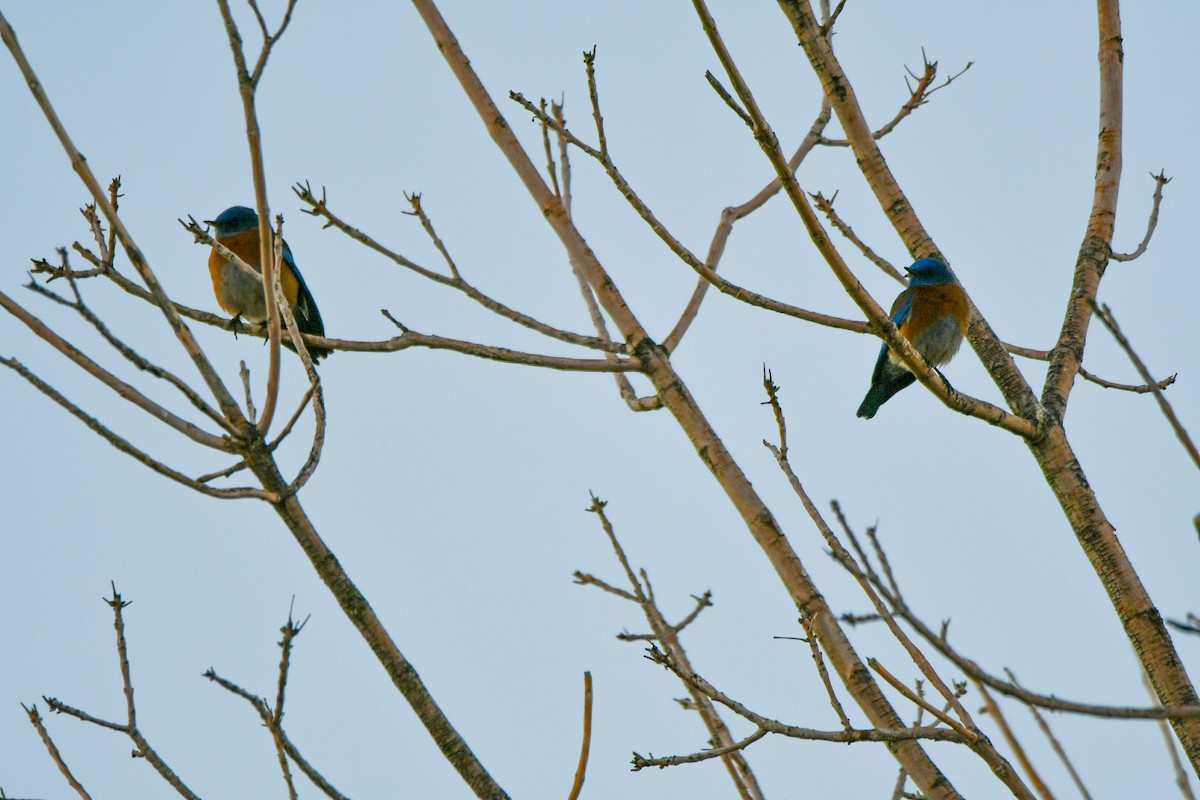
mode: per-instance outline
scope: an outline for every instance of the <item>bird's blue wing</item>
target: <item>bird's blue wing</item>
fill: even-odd
[[[910,317],[913,305],[913,293],[911,289],[906,289],[897,298],[892,308],[891,319],[898,328]]]

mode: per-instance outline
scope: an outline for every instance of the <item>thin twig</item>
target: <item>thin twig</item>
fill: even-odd
[[[1191,788],[1188,774],[1180,757],[1173,734],[1167,720],[1161,718],[1158,723],[1167,750],[1171,761],[1176,779],[1176,784],[1185,800],[1195,800],[1195,795]],[[1152,700],[1156,701],[1159,699],[1147,675],[1143,672],[1143,683]]]
[[[1030,760],[1027,754],[1009,725],[1001,709],[981,682],[976,680],[975,684],[984,702],[986,713],[994,719],[999,727],[1004,737],[1028,776],[1034,788],[1044,800],[1054,800],[1054,796]]]
[[[844,729],[849,730],[853,727],[843,707],[838,698],[827,671],[821,651],[820,646],[811,621],[807,616],[802,616],[800,621],[805,630],[806,640],[809,645],[812,657],[817,669],[820,678],[824,686],[831,705],[835,711]]]
[[[871,331],[868,324],[858,321],[845,319],[808,310],[765,296],[729,281],[719,275],[674,237],[658,219],[628,183],[607,154],[586,144],[565,128],[559,128],[560,132],[568,138],[571,143],[601,163],[618,189],[651,229],[668,247],[681,260],[721,292],[745,303],[788,316],[830,327],[864,333]],[[512,92],[509,97],[536,117],[541,113],[536,106],[518,93]],[[551,120],[552,128],[557,125]]]
[[[320,197],[316,196],[309,183],[293,185],[293,191],[300,200],[309,206],[305,213],[326,219],[326,227],[333,227],[400,266],[412,271],[433,282],[455,289],[489,310],[515,323],[557,340],[602,351],[618,353],[627,352],[624,343],[584,335],[556,328],[509,307],[482,292],[458,274],[458,270],[441,240],[437,236],[420,200],[420,195],[407,195],[408,199],[413,208],[412,214],[418,218],[440,253],[450,266],[451,275],[447,276],[429,269],[388,248],[364,232],[350,225],[330,210],[324,188]]]
[[[673,353],[697,315],[709,287],[714,284],[709,276],[715,276],[729,238],[736,223],[762,207],[782,189],[782,182],[776,177],[770,181],[750,199],[738,205],[726,208],[721,212],[718,224],[714,231],[704,263],[705,270],[700,273],[693,293],[675,326],[663,341],[664,348]],[[809,130],[788,162],[788,168],[794,173],[813,148],[831,118],[831,108],[828,102],[822,98],[820,110]]]
[[[627,590],[612,585],[590,574],[579,571],[573,573],[574,582],[578,585],[592,585],[604,591],[615,595],[631,602],[640,602],[637,596]]]
[[[1029,710],[1053,749],[1068,772],[1084,800],[1092,800],[1090,795],[1061,744],[1050,728],[1044,717],[1038,710],[1037,706],[1025,703],[1025,707]],[[1014,685],[1019,685],[1015,676],[1011,671],[1006,669],[1009,678]]]
[[[741,751],[765,736],[770,731],[761,727],[749,736],[741,740],[722,747],[716,747],[683,756],[676,756],[657,758],[652,756],[647,759],[634,751],[632,761],[633,771],[638,771],[644,768],[653,767],[663,768],[691,763],[696,763],[714,758],[724,757]]]
[[[607,325],[592,288],[579,265],[568,256],[568,262],[575,278],[594,330],[602,340],[612,340]],[[556,137],[559,146],[563,183],[563,192],[559,198],[568,217],[573,213],[570,192],[570,168],[568,140],[561,132],[566,129],[566,122],[561,104],[552,105],[553,119],[557,126]],[[628,377],[622,373],[613,373],[614,381],[622,398],[629,408],[636,412],[653,411],[661,408],[661,400],[657,396],[639,397]],[[551,128],[547,117],[542,126],[544,134]],[[616,359],[616,353],[606,353],[605,359],[612,361]],[[544,114],[545,104],[543,100],[541,109]]]
[[[877,659],[867,658],[867,664],[889,684],[917,706],[923,709],[961,735],[968,742],[978,738],[978,734],[969,729],[960,722],[942,711],[919,695],[911,690],[907,686],[888,671]]]
[[[1177,376],[1173,375],[1152,385],[1133,385],[1113,382],[1092,374],[1081,366],[1078,373],[1086,380],[1102,387],[1141,394],[1153,392],[1155,386],[1164,390],[1175,383]],[[1045,362],[1050,359],[1050,352],[1004,342],[1003,346],[1011,354]]]
[[[283,753],[323,792],[333,800],[347,800],[347,798],[307,761],[288,737],[282,726],[283,696],[292,642],[307,622],[295,623],[290,610],[287,622],[281,629],[284,639],[280,642],[281,654],[276,704],[274,709],[266,699],[258,696],[219,675],[211,667],[204,673],[204,677],[250,703],[271,733],[278,750]],[[290,791],[292,787],[290,772],[285,762],[280,760]]]
[[[1171,719],[1200,718],[1200,705],[1188,705],[1168,707],[1143,708],[1106,706],[1065,700],[1054,695],[1041,694],[1027,690],[1013,682],[1004,681],[989,673],[976,662],[960,654],[949,644],[944,624],[941,633],[934,630],[913,612],[900,594],[893,594],[877,577],[871,580],[874,588],[891,606],[890,613],[908,623],[918,635],[971,679],[980,681],[993,690],[1029,705],[1050,710],[1112,719]],[[882,614],[857,616],[845,615],[842,619],[848,622],[870,622],[885,619]],[[836,558],[853,575],[866,573],[861,571],[855,572],[853,564],[848,565]]]
[[[1145,253],[1157,225],[1164,187],[1172,179],[1165,177],[1165,169],[1156,175],[1151,172],[1151,176],[1155,181],[1156,185],[1146,232],[1144,238],[1133,252],[1126,254],[1113,252],[1110,257],[1114,261],[1122,262],[1131,261]]]
[[[239,374],[243,385],[245,397],[247,414],[247,418],[251,423],[255,423],[257,418],[257,412],[254,403],[252,390],[250,382],[250,372],[244,360],[239,361]]]
[[[593,691],[592,676],[590,671],[585,671],[584,678],[583,732],[580,755],[571,791],[568,796],[568,800],[578,800],[584,783],[590,750],[592,715]]]
[[[645,570],[636,575],[605,511],[606,503],[592,494],[592,504],[588,510],[597,515],[629,582],[632,591],[653,633],[653,638],[683,671],[692,672],[688,657],[679,639],[677,629],[667,623],[655,599],[652,586]],[[698,712],[707,730],[714,747],[721,748],[734,744],[732,735],[710,700],[684,680],[691,700],[690,707]],[[742,800],[762,800],[763,796],[756,777],[745,758],[739,752],[732,751],[722,756],[722,761]],[[632,640],[642,638],[622,634],[621,639]]]
[[[950,76],[941,84],[930,88],[937,72],[937,62],[929,62],[922,53],[924,64],[922,76],[913,76],[917,82],[915,86],[910,86],[910,97],[901,107],[893,119],[870,134],[874,140],[879,140],[893,131],[911,113],[926,103],[931,95],[947,87],[966,72],[973,66],[973,62],[969,62],[958,72]],[[850,147],[850,141],[844,138],[838,139],[829,138],[821,140],[820,144],[825,146]]]
[[[848,240],[855,245],[866,258],[877,266],[883,272],[903,285],[907,285],[907,280],[901,272],[891,263],[879,255],[858,236],[848,224],[844,222],[834,209],[833,204],[837,196],[837,192],[827,199],[821,192],[809,193],[817,209],[823,213],[834,227]]]
[[[663,666],[689,684],[696,687],[704,696],[728,708],[735,713],[771,733],[804,740],[846,743],[869,742],[895,742],[917,740],[928,740],[950,742],[962,744],[967,741],[960,732],[949,728],[933,727],[887,729],[877,728],[828,731],[789,725],[756,713],[719,690],[697,673],[684,673],[668,656],[652,646],[646,654],[648,659]],[[647,763],[646,766],[661,766],[657,763]]]

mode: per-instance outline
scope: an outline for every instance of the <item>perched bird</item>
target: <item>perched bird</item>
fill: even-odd
[[[966,296],[947,266],[937,259],[923,257],[906,270],[909,274],[909,285],[896,299],[891,310],[891,319],[901,333],[929,363],[935,366],[947,363],[959,349],[966,330],[969,312]],[[870,419],[887,400],[917,379],[886,343],[882,346],[873,372],[870,389],[857,412],[858,417]]]
[[[216,298],[220,306],[236,320],[245,319],[252,322],[261,322],[267,318],[261,272],[258,214],[251,208],[235,206],[225,210],[214,220],[204,221],[214,228],[216,241],[237,255],[259,273],[257,278],[248,275],[213,248],[209,258],[209,268]],[[284,241],[280,283],[300,332],[324,336],[323,322],[314,300],[297,267],[291,251]],[[309,346],[309,352],[315,362],[332,352],[325,348]],[[289,349],[295,349],[285,329],[281,341]]]

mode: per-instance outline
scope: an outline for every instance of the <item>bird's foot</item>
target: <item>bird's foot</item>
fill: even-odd
[[[945,383],[949,389],[953,392],[957,393],[957,391],[948,379],[940,369],[934,366],[934,371],[938,374]]]

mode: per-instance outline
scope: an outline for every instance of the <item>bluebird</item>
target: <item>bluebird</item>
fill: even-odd
[[[929,363],[936,367],[951,360],[961,345],[967,326],[969,311],[965,293],[945,264],[937,259],[923,257],[906,270],[909,274],[909,285],[896,299],[891,310],[891,319],[901,333]],[[857,412],[858,417],[871,419],[883,403],[917,379],[885,342],[881,348],[872,376],[870,389]]]
[[[235,206],[225,210],[214,220],[205,221],[214,227],[216,240],[239,257],[258,272],[260,277],[253,279],[214,249],[209,256],[209,268],[217,301],[224,310],[233,316],[235,323],[243,318],[252,322],[261,322],[267,318],[261,272],[258,215],[252,208]],[[283,247],[280,283],[300,332],[324,336],[323,322],[314,300],[297,267],[293,256],[285,240]],[[330,354],[329,348],[308,347],[314,362]],[[295,349],[285,331],[281,341],[289,349]]]

